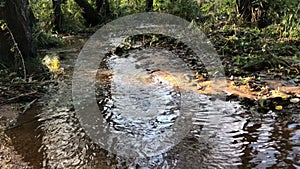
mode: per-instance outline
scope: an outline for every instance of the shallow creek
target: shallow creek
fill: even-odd
[[[107,142],[117,150],[123,152],[117,155],[104,149],[86,134],[79,121],[72,105],[72,72],[78,53],[74,52],[59,53],[62,65],[65,69],[65,78],[49,88],[49,93],[35,106],[25,114],[20,116],[18,120],[18,126],[6,132],[12,139],[16,151],[23,156],[25,161],[29,162],[32,168],[139,168],[193,168],[197,169],[202,168],[300,168],[300,108],[288,109],[280,113],[276,113],[271,111],[266,114],[261,114],[246,110],[237,102],[226,101],[221,97],[205,95],[201,95],[192,91],[181,90],[181,82],[171,84],[160,77],[157,72],[161,71],[174,73],[174,80],[177,74],[191,74],[190,70],[184,68],[184,62],[171,53],[163,50],[146,52],[137,50],[124,57],[113,56],[105,58],[101,63],[98,72],[114,72],[106,76],[96,78],[96,96],[100,112],[99,116],[103,116],[111,134],[107,140],[118,140],[114,142]],[[165,136],[168,130],[172,129],[174,138]],[[134,151],[130,152],[131,146],[135,146]],[[145,145],[140,145],[140,140],[144,141]]]

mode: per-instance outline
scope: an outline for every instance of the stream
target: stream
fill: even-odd
[[[101,62],[98,72],[113,71],[114,74],[96,79],[96,96],[100,112],[110,134],[106,140],[118,140],[105,143],[122,153],[116,154],[109,150],[103,148],[100,143],[90,138],[82,127],[72,104],[72,80],[73,68],[78,55],[78,51],[57,52],[61,60],[61,65],[65,70],[65,79],[49,86],[49,92],[41,99],[37,105],[18,118],[18,126],[5,132],[12,138],[14,149],[34,168],[121,168],[165,168],[192,169],[213,168],[300,168],[300,104],[295,108],[287,109],[280,112],[269,112],[265,114],[247,110],[239,102],[230,101],[211,95],[203,95],[190,91],[178,89],[180,83],[171,84],[163,80],[155,72],[161,71],[187,74],[191,73],[189,69],[184,69],[184,62],[172,53],[162,49],[153,51],[149,50],[145,51],[137,50],[123,57],[115,56],[107,57]],[[140,140],[144,141],[145,145],[140,145]]]

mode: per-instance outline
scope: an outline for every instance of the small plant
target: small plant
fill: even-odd
[[[22,64],[23,72],[23,77],[25,82],[27,78],[27,76],[25,64],[24,58],[20,50],[13,34],[7,24],[2,20],[0,20],[0,27],[3,31],[7,31],[13,43],[13,44],[10,49],[11,53],[13,53],[16,55],[14,56],[19,56],[20,59]]]
[[[60,64],[59,57],[55,55],[51,56],[49,55],[45,55],[43,59],[42,60],[42,64],[46,66],[52,74],[54,79],[56,79],[61,75],[63,75],[64,71],[64,69],[60,67]]]

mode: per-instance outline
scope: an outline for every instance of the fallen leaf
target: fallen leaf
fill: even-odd
[[[280,105],[278,105],[274,108],[277,110],[282,110],[284,108]]]
[[[298,103],[300,100],[299,98],[291,98],[290,101],[292,103]]]

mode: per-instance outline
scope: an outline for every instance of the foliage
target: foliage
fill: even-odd
[[[52,31],[53,21],[52,17],[53,15],[52,5],[52,1],[48,0],[29,0],[30,6],[34,14],[34,15],[38,22],[40,27],[46,32],[48,32]]]
[[[292,35],[296,33],[293,31],[297,31],[298,35],[299,35],[300,28],[299,30],[300,24],[300,4],[298,0],[288,0],[284,1],[276,0],[272,0],[274,1],[270,1],[270,16],[271,14],[273,19],[274,17],[274,24],[281,24],[279,25],[283,27],[283,33],[287,35],[284,36],[294,36]],[[291,35],[289,34],[292,33]]]
[[[30,0],[30,5],[35,17],[38,21],[33,28],[33,36],[36,43],[39,47],[55,47],[62,46],[64,43],[59,37],[58,35],[54,34],[53,29],[54,14],[53,11],[52,1],[46,0]],[[61,4],[62,13],[63,15],[63,19],[62,30],[66,33],[71,33],[81,31],[84,27],[84,22],[83,18],[81,14],[82,10],[80,8],[75,2],[71,0],[67,0],[66,2]]]
[[[81,16],[82,11],[78,5],[73,1],[71,0],[67,0],[66,2],[61,4],[61,7],[64,21],[63,22],[63,30],[68,33],[72,32],[76,32],[79,31],[85,27],[83,25],[84,21],[82,15]],[[52,32],[54,18],[53,7],[52,1],[46,0],[30,0],[30,5],[35,16],[38,21],[38,24],[43,31],[47,34],[47,33]]]
[[[61,6],[63,15],[64,22],[63,20],[63,30],[68,33],[77,32],[82,30],[83,28],[84,30],[84,20],[81,14],[82,13],[82,9],[72,0],[68,0],[65,4],[64,2]]]
[[[134,13],[144,12],[145,10],[145,0],[117,0],[113,1],[110,1],[110,5],[112,12],[115,17],[120,17]]]
[[[53,34],[50,32],[45,32],[44,29],[43,31],[39,25],[36,25],[33,29],[33,37],[34,41],[38,47],[59,47],[64,45],[64,41],[60,39],[57,35]]]
[[[228,59],[230,63],[243,69],[251,69],[278,68],[290,65],[281,58],[288,57],[294,57],[295,53],[299,53],[299,48],[294,45],[289,47],[289,43],[280,43],[283,41],[300,41],[300,4],[298,0],[289,0],[285,1],[277,0],[251,0],[252,10],[252,16],[257,14],[259,10],[265,9],[267,13],[266,19],[270,20],[270,24],[264,28],[257,28],[257,20],[254,18],[250,24],[244,22],[242,17],[237,14],[236,0],[221,0],[217,1],[211,0],[154,0],[154,11],[173,14],[198,24],[199,29],[205,32],[214,44],[219,53]],[[37,25],[34,32],[34,36],[39,46],[53,46],[56,44],[63,44],[59,39],[57,35],[53,35],[52,26],[53,28],[53,16],[52,1],[46,0],[30,0],[31,7],[38,21]],[[63,17],[63,31],[67,33],[75,33],[84,30],[84,20],[81,14],[82,10],[73,0],[66,0],[61,6]],[[146,0],[109,0],[109,3],[113,17],[117,17],[145,11]],[[95,9],[96,7],[96,0],[87,0]]]
[[[265,5],[268,5],[267,16],[271,23],[270,25],[264,28],[258,28],[255,19],[252,24],[244,23],[241,17],[237,14],[235,1],[231,0],[217,1],[202,0],[197,2],[201,7],[200,19],[195,18],[193,19],[198,25],[199,29],[206,33],[215,46],[219,54],[225,58],[224,62],[229,70],[230,73],[245,73],[245,70],[254,71],[265,70],[269,68],[273,68],[285,70],[294,65],[295,59],[291,59],[297,55],[299,55],[299,45],[296,44],[300,39],[300,28],[299,13],[300,5],[297,0],[280,1],[276,0],[266,4],[267,0],[258,1],[254,0],[251,0],[254,12],[260,8]],[[287,62],[287,57],[290,58]]]
[[[207,27],[203,30],[207,31],[216,24],[225,23],[228,25],[236,24],[242,26],[243,22],[236,11],[236,2],[232,0],[212,1],[214,0],[172,0],[154,0],[154,11],[170,13],[184,18],[191,21],[194,20],[202,25]],[[300,3],[296,0],[289,0],[285,1],[277,0],[263,0],[259,1],[255,0],[251,0],[253,12],[257,11],[261,8],[267,9],[268,17],[273,23],[265,32],[273,36],[273,34],[277,34],[281,38],[299,37],[300,17]],[[81,15],[82,11],[75,2],[71,0],[67,0],[61,6],[64,17],[63,28],[65,32],[76,32],[84,28],[83,23],[84,21]],[[53,24],[53,16],[52,1],[46,0],[30,0],[31,7],[42,29],[46,32],[51,32]],[[145,11],[145,6],[146,0],[111,0],[109,1],[113,17],[114,16],[119,17],[126,15]],[[87,0],[94,7],[96,7],[95,0]]]
[[[170,0],[164,1],[166,0],[156,0],[154,4],[155,8],[154,10],[156,11],[160,11],[170,13],[181,17],[191,21],[191,20],[198,19],[201,17],[201,11],[204,11],[202,10],[210,7],[208,6],[207,6],[201,9],[199,4],[194,0],[177,0],[173,2],[170,2]]]

